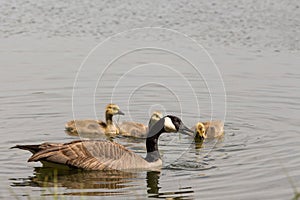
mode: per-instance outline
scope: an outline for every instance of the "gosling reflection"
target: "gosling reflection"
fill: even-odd
[[[194,141],[195,149],[196,150],[198,150],[202,148],[203,146],[203,142],[205,141],[197,138],[196,137]]]

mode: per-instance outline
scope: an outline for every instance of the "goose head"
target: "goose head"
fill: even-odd
[[[168,115],[162,118],[150,128],[148,137],[150,137],[157,134],[165,133],[180,132],[184,134],[189,135],[193,133],[194,132],[184,125],[180,118],[177,117],[172,115]]]
[[[207,138],[206,129],[203,123],[199,122],[196,124],[195,132],[196,132],[195,138],[198,138],[203,140],[203,139]]]
[[[157,146],[159,136],[163,133],[173,133],[180,132],[187,135],[191,135],[195,132],[191,130],[184,125],[180,118],[177,117],[172,115],[168,115],[162,118],[150,128],[146,141],[147,153],[145,160],[149,162],[153,162],[159,159],[160,159],[160,157],[158,149],[158,144]]]
[[[114,104],[108,104],[106,107],[106,114],[113,115],[124,115],[124,114],[120,109],[118,105]]]

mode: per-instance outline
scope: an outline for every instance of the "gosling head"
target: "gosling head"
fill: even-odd
[[[148,124],[149,129],[163,117],[161,112],[157,111],[154,111],[152,114]]]
[[[151,120],[152,120],[156,122],[158,121],[163,117],[161,112],[159,111],[155,111],[152,113]]]
[[[161,133],[165,132],[167,133],[176,132],[180,132],[184,134],[189,135],[193,133],[194,132],[184,125],[180,118],[177,117],[172,115],[167,115],[161,119],[150,128],[149,135],[150,137],[157,134],[157,133]]]
[[[196,126],[195,131],[196,133],[195,138],[198,138],[203,140],[203,139],[207,138],[205,126],[202,124],[204,123],[198,122]]]
[[[124,115],[124,114],[120,109],[118,105],[114,104],[108,104],[106,107],[106,113],[110,115]]]

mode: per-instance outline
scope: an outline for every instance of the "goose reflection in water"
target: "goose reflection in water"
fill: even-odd
[[[75,191],[59,194],[43,194],[48,196],[55,195],[72,195],[95,196],[104,196],[119,195],[124,194],[121,189],[135,186],[131,182],[138,177],[138,173],[127,172],[114,170],[104,171],[88,171],[72,169],[62,169],[43,167],[37,167],[33,170],[35,175],[24,179],[13,179],[14,181],[12,184],[13,187],[20,187],[25,186],[48,188],[55,187],[59,188],[76,189],[81,190],[77,192]],[[96,190],[94,191],[83,191],[86,189],[104,189],[105,191],[101,190],[101,191]],[[51,193],[51,190],[47,191]]]
[[[13,181],[11,185],[13,187],[25,187],[56,188],[63,188],[63,191],[59,192],[60,191],[46,190],[41,196],[61,196],[59,195],[68,196],[116,196],[128,194],[134,191],[134,187],[141,187],[137,180],[142,178],[145,172],[130,172],[114,170],[102,171],[90,171],[71,169],[62,169],[43,167],[36,167],[34,170],[34,175],[27,178],[10,179]],[[155,198],[170,197],[177,199],[191,197],[194,192],[192,188],[178,189],[178,191],[172,192],[160,192],[159,180],[160,178],[161,172],[157,171],[146,171],[146,177],[147,193],[149,197]]]

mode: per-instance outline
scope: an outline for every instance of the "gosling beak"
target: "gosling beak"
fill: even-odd
[[[126,115],[120,110],[115,114],[118,115]]]
[[[194,131],[193,131],[183,124],[181,124],[181,126],[179,128],[178,132],[180,132],[184,134],[189,136],[193,136],[194,135]]]

